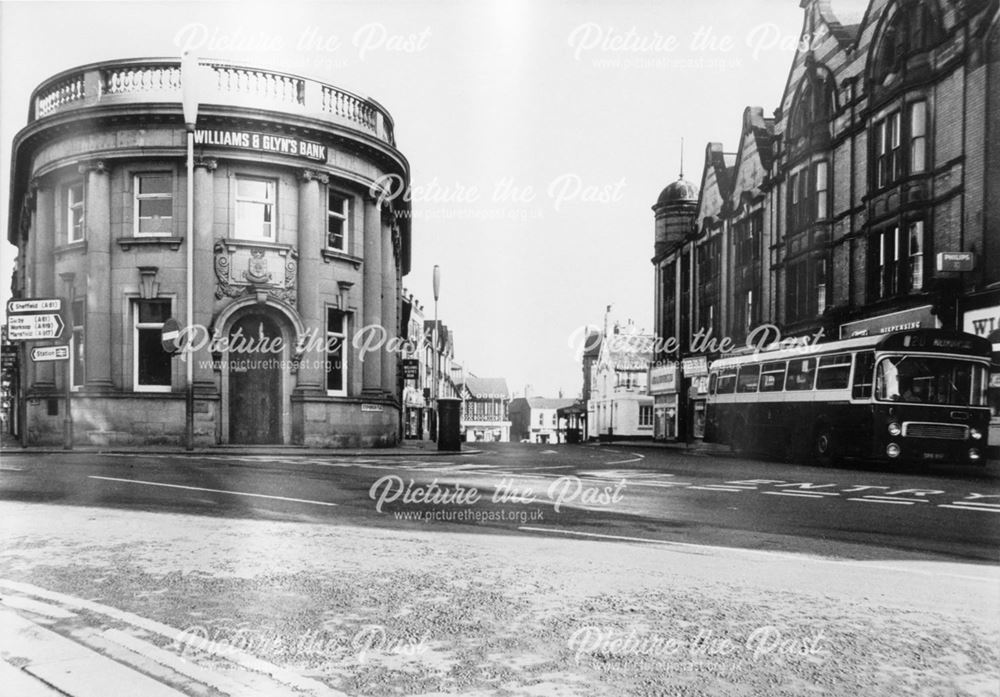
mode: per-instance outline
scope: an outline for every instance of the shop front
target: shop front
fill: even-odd
[[[423,439],[426,427],[426,420],[425,416],[426,404],[424,397],[423,390],[408,385],[403,391],[404,413],[404,438],[409,439]]]
[[[686,418],[683,430],[685,441],[696,441],[704,439],[706,416],[706,401],[708,389],[708,362],[706,356],[695,356],[682,359],[681,364],[683,392],[685,398],[683,406]]]
[[[678,439],[678,366],[674,361],[663,365],[655,365],[650,368],[649,385],[649,391],[654,400],[653,404],[654,412],[654,428],[653,439],[660,441],[673,441]]]
[[[1000,304],[994,304],[967,310],[963,313],[962,322],[962,328],[965,332],[986,338],[992,342],[993,348],[991,373],[988,385],[988,400],[991,410],[990,432],[988,442],[994,447],[1000,445]]]

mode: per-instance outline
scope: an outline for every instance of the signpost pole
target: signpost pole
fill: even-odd
[[[181,70],[182,74],[182,107],[187,140],[186,167],[187,186],[186,197],[186,329],[190,332],[193,325],[194,287],[194,180],[194,135],[199,104],[197,87],[198,59],[192,52],[186,51],[182,58]],[[194,446],[194,420],[193,351],[187,350],[185,357],[185,375],[186,389],[185,412],[185,447],[189,452]]]
[[[19,342],[18,351],[18,356],[19,362],[16,373],[17,387],[16,393],[18,400],[18,421],[17,425],[19,440],[22,448],[27,448],[27,430],[26,426],[27,418],[27,407],[26,388],[27,380],[23,377],[27,370],[28,351],[24,342]]]
[[[72,392],[72,377],[71,373],[73,357],[71,356],[65,363],[65,367],[63,371],[64,377],[64,390],[65,398],[64,421],[64,439],[63,450],[72,450],[74,437],[71,398]],[[66,306],[72,313],[75,291],[72,283],[68,283],[67,302]],[[74,320],[71,319],[68,323],[71,327]]]

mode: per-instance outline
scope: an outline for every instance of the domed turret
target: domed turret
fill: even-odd
[[[677,203],[688,202],[696,202],[698,198],[698,190],[696,186],[681,175],[677,180],[673,182],[663,189],[658,198],[656,203],[656,207]]]
[[[684,178],[682,171],[678,179],[663,189],[653,207],[655,219],[654,255],[659,256],[682,239],[690,231],[698,206],[698,188],[692,183]]]

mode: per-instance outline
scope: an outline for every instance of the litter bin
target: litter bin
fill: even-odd
[[[438,446],[438,451],[461,451],[461,400],[456,398],[437,398]]]

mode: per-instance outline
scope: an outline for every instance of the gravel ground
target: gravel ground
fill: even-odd
[[[460,532],[444,527],[405,531],[304,522],[256,521],[41,505],[0,503],[0,576],[96,601],[169,624],[180,631],[170,647],[202,657],[207,646],[238,649],[320,680],[351,695],[1000,695],[1000,575],[996,567],[920,562],[847,562],[716,549]]]

